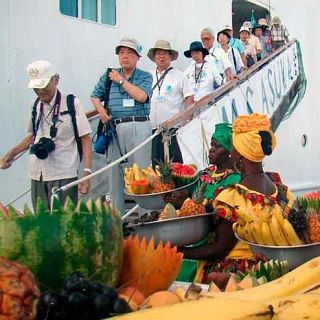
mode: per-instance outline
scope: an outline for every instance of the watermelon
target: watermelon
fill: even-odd
[[[76,208],[71,200],[67,199],[65,206],[61,206],[58,200],[54,201],[52,212],[48,211],[41,199],[38,203],[36,211],[34,215],[29,208],[25,206],[23,215],[12,206],[5,211],[0,207],[0,251],[2,256],[25,265],[31,270],[43,288],[49,288],[59,291],[63,286],[64,281],[73,271],[80,271],[88,278],[93,281],[100,281],[105,284],[113,287],[117,286],[122,266],[123,250],[122,222],[117,210],[110,205],[103,203],[98,199],[95,203],[90,199],[87,203],[79,202]]]
[[[176,187],[177,188],[184,186],[192,182],[196,179],[197,175],[197,170],[195,166],[196,165],[192,165],[180,163],[172,163],[171,166],[172,173],[172,177]]]

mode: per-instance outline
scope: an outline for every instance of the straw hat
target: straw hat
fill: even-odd
[[[171,60],[173,61],[177,59],[179,54],[176,50],[172,49],[171,46],[170,42],[165,40],[157,40],[155,43],[153,48],[149,49],[147,56],[154,62],[154,58],[155,52],[157,49],[169,51],[171,55]]]
[[[137,54],[140,58],[141,57],[142,47],[138,42],[138,41],[132,38],[131,38],[126,37],[121,39],[119,44],[117,45],[115,50],[116,54],[118,54],[121,47],[125,47],[133,49]]]
[[[277,25],[281,24],[281,20],[278,16],[274,16],[272,19],[272,25],[277,24]]]

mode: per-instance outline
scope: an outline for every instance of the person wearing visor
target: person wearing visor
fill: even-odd
[[[52,191],[53,187],[61,187],[78,179],[80,162],[82,158],[84,169],[80,176],[85,176],[91,173],[91,129],[84,110],[78,98],[71,95],[66,95],[58,90],[59,76],[52,67],[51,62],[40,60],[29,64],[27,70],[29,80],[28,88],[32,88],[37,96],[31,107],[27,129],[28,134],[20,143],[10,150],[0,161],[1,168],[6,169],[10,167],[15,157],[30,147],[29,174],[31,181],[31,197],[34,210],[36,210],[37,200],[41,197],[48,209],[50,209]],[[68,196],[75,204],[78,200],[78,190],[81,196],[87,194],[90,188],[90,181],[88,180],[59,194],[60,200],[63,204]]]

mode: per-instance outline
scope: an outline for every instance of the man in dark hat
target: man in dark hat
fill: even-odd
[[[195,41],[190,44],[189,49],[184,52],[185,57],[194,59],[186,70],[185,74],[189,80],[195,94],[194,100],[197,101],[207,95],[211,93],[218,87],[222,84],[222,78],[215,64],[205,59],[209,53],[207,49],[203,47],[202,43],[199,41]]]

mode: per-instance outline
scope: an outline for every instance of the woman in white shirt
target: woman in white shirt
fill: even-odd
[[[229,48],[229,44],[230,36],[226,30],[221,30],[223,31],[218,32],[217,38],[219,43],[221,47],[227,54],[230,61],[232,65],[231,69],[233,74],[240,74],[245,68],[238,50],[234,50],[234,48],[230,47]]]
[[[195,41],[190,44],[189,50],[185,51],[184,54],[187,58],[192,58],[193,60],[184,73],[188,79],[193,90],[195,94],[194,99],[196,101],[213,92],[216,88],[220,86],[222,82],[222,78],[217,69],[215,65],[211,62],[206,60],[205,58],[209,53],[207,49],[203,47],[202,43],[199,41]]]

